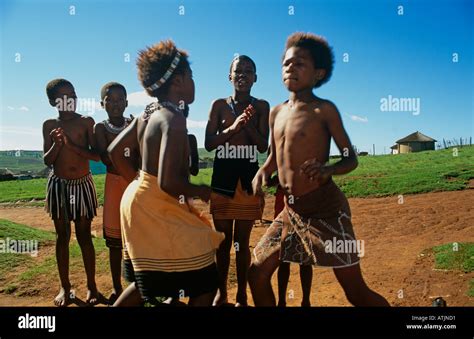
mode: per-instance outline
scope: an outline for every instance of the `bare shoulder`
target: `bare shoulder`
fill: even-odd
[[[95,125],[95,121],[94,120],[91,116],[85,115],[79,115],[79,116],[81,120],[82,121],[88,126],[93,126]]]
[[[274,120],[280,111],[286,106],[287,102],[286,101],[284,102],[279,104],[271,108],[270,113],[270,121],[274,121]]]
[[[320,99],[315,108],[315,111],[318,110],[325,116],[330,119],[331,118],[335,118],[339,116],[340,114],[338,110],[336,105],[331,101],[326,99]]]
[[[106,129],[105,130],[105,126],[103,122],[99,122],[94,125],[94,131],[97,132],[101,133],[105,133]]]
[[[215,99],[211,104],[211,114],[219,114],[223,107],[225,107],[227,104],[226,98],[217,98],[219,99]]]
[[[269,111],[270,107],[269,103],[266,100],[262,99],[256,99],[255,101],[255,105],[258,110],[264,110]]]
[[[52,129],[56,126],[57,122],[57,119],[55,118],[51,118],[46,120],[43,122],[43,129]]]
[[[171,129],[179,129],[186,130],[186,118],[181,114],[177,114],[173,112],[166,108],[162,108],[162,109],[158,111],[150,117],[147,125],[147,129],[149,127],[153,129],[158,128],[162,129],[163,131]]]

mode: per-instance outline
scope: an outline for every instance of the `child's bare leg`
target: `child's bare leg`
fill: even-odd
[[[140,293],[137,287],[135,282],[133,282],[122,292],[116,301],[113,305],[113,307],[134,307],[141,306],[143,305],[143,301]]]
[[[109,248],[109,260],[112,278],[113,284],[113,290],[112,294],[109,302],[113,304],[118,297],[122,292],[121,275],[122,249],[118,248]]]
[[[215,293],[216,292],[212,292],[204,294],[203,294],[196,297],[193,297],[189,299],[188,306],[205,307],[212,306]]]
[[[279,253],[277,250],[269,256],[265,261],[257,264],[256,263],[252,264],[249,270],[249,282],[255,306],[276,306],[275,296],[272,289],[271,282],[271,277],[280,264]]]
[[[278,279],[278,306],[281,307],[285,307],[286,305],[286,300],[287,286],[289,281],[290,271],[290,264],[286,262],[280,262],[277,275]]]
[[[254,221],[250,220],[236,220],[234,230],[234,240],[235,244],[234,247],[236,251],[236,268],[238,287],[236,299],[236,306],[247,306],[247,292],[248,272],[251,260],[249,245],[250,235]]]
[[[334,272],[338,281],[343,289],[349,302],[356,306],[390,306],[386,299],[369,288],[366,284],[362,276],[359,263],[355,265],[343,268],[338,268],[334,269]]]
[[[227,302],[227,279],[230,261],[230,249],[232,245],[232,234],[233,220],[214,220],[214,224],[217,231],[225,233],[225,239],[220,245],[216,253],[216,261],[218,273],[218,290],[213,302],[213,306],[219,306]]]
[[[311,265],[300,265],[300,278],[303,295],[301,306],[307,306],[307,307],[311,306],[310,297],[311,287],[312,285],[313,269]]]
[[[80,217],[79,219],[75,220],[76,235],[82,254],[85,269],[87,278],[87,286],[88,290],[86,300],[86,302],[92,305],[97,304],[98,300],[98,293],[95,281],[95,252],[94,247],[92,242],[91,229],[91,220],[84,217]]]
[[[56,257],[58,269],[60,280],[61,285],[59,294],[55,297],[54,302],[55,305],[60,307],[67,306],[70,300],[69,296],[71,287],[69,279],[69,253],[70,229],[70,221],[65,222],[61,216],[59,219],[55,219],[53,220],[56,231]]]

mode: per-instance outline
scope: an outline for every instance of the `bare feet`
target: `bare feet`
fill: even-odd
[[[221,293],[220,290],[218,290],[214,299],[212,306],[214,306],[218,307],[228,303],[227,294],[228,293]]]
[[[98,302],[98,292],[96,288],[95,287],[93,288],[89,288],[87,292],[86,303],[92,306],[96,305]]]
[[[62,287],[60,290],[59,294],[55,297],[54,302],[54,304],[58,307],[63,307],[67,306],[70,302],[70,288],[66,288],[68,289]]]

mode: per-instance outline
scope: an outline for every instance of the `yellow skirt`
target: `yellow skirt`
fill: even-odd
[[[181,203],[174,197],[161,190],[156,177],[140,170],[139,177],[128,186],[121,201],[121,223],[124,251],[131,260],[135,271],[152,271],[175,272],[195,270],[203,268],[215,262],[215,252],[224,238],[224,234],[215,230],[209,220],[199,214],[197,210],[187,203]]]

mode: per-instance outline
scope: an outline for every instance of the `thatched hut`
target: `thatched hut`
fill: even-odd
[[[425,135],[418,131],[417,131],[397,141],[395,145],[391,147],[392,151],[392,154],[396,154],[416,152],[424,151],[429,150],[435,150],[435,143],[437,140]]]

